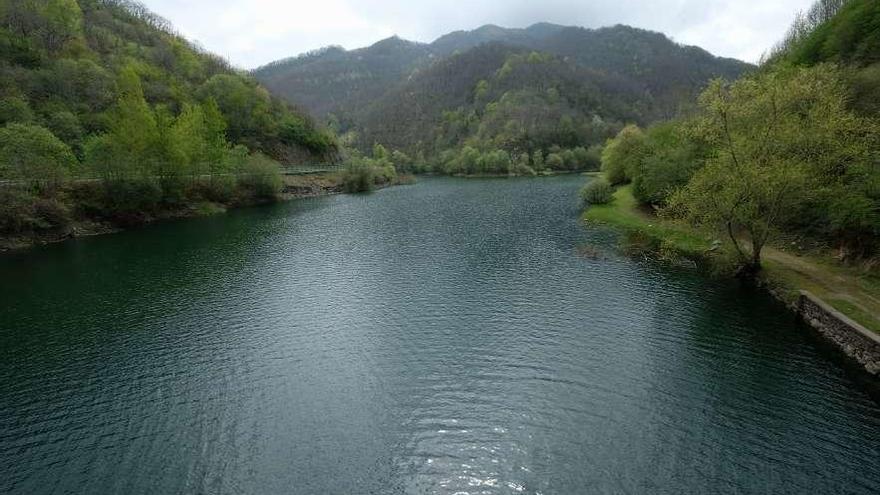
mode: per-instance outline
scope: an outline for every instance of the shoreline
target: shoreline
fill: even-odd
[[[339,174],[318,174],[305,176],[284,176],[284,186],[275,200],[256,200],[225,204],[206,202],[188,204],[174,210],[163,211],[153,216],[146,216],[134,222],[123,224],[101,219],[87,218],[78,219],[62,231],[44,232],[34,232],[22,235],[10,236],[0,236],[0,256],[24,252],[35,247],[61,243],[79,238],[92,237],[118,233],[170,220],[203,217],[225,213],[229,210],[285,202],[295,200],[335,195],[344,193]],[[390,185],[377,185],[375,189],[379,189]]]
[[[840,352],[863,371],[875,379],[880,377],[880,322],[875,316],[874,307],[864,308],[874,297],[862,288],[860,277],[844,266],[831,266],[805,256],[800,256],[769,248],[765,263],[756,285],[781,303],[794,315],[824,341]],[[651,252],[663,259],[684,258],[717,273],[723,271],[725,260],[715,236],[708,236],[689,227],[654,216],[638,207],[631,193],[631,185],[617,188],[612,204],[589,206],[581,218],[589,224],[610,226],[630,236],[629,243],[635,245],[635,253]]]

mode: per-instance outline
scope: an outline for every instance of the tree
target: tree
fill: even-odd
[[[602,170],[605,174],[607,180],[613,185],[623,184],[630,181],[640,164],[645,151],[645,136],[641,129],[634,125],[630,125],[622,129],[618,135],[607,143],[602,154]]]
[[[550,153],[546,158],[545,163],[546,167],[551,170],[560,170],[564,169],[565,165],[564,159],[562,155],[558,153]]]
[[[535,150],[532,156],[532,168],[536,171],[540,171],[544,169],[545,163],[545,156],[542,150]]]
[[[0,125],[4,125],[8,123],[27,123],[34,120],[34,115],[27,101],[19,97],[10,97],[0,98]]]
[[[45,20],[44,24],[41,29],[41,36],[47,49],[51,52],[59,51],[70,41],[82,35],[82,27],[83,15],[77,0],[46,0],[41,13]]]
[[[589,205],[602,205],[610,203],[614,199],[613,196],[614,191],[612,186],[606,179],[598,178],[587,183],[581,191],[581,197],[584,202]]]
[[[816,199],[816,190],[844,187],[858,170],[875,167],[878,138],[875,127],[851,113],[847,108],[846,91],[835,67],[824,65],[808,69],[778,69],[731,83],[715,80],[699,98],[703,114],[697,128],[715,152],[687,186],[674,195],[670,202],[671,208],[693,222],[721,229],[727,236],[743,263],[744,273],[753,274],[760,270],[762,250],[774,232],[801,213]]]
[[[660,124],[650,127],[646,132],[645,148],[639,163],[632,171],[633,194],[640,203],[651,205],[664,205],[670,195],[687,183],[695,173],[705,163],[707,149],[692,136],[691,123],[679,121]]]
[[[66,178],[74,173],[77,162],[70,148],[45,128],[29,124],[11,123],[0,129],[0,178],[7,180],[16,180],[25,181],[37,187],[45,186],[56,187]]]
[[[224,165],[224,156],[229,147],[225,137],[225,123],[213,100],[209,100],[203,105],[185,105],[181,113],[175,120],[171,130],[172,136],[171,144],[175,159],[182,163],[182,168],[192,175],[216,174],[226,172]]]
[[[202,100],[214,99],[228,124],[229,137],[235,142],[239,142],[253,148],[259,148],[261,141],[265,139],[267,133],[271,133],[274,126],[272,111],[272,100],[266,90],[241,77],[230,74],[218,74],[209,79],[199,91]],[[299,122],[289,121],[286,131],[290,135],[294,140],[300,131]]]

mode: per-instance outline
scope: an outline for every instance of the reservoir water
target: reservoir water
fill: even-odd
[[[617,256],[614,232],[580,224],[577,193],[582,176],[539,179],[483,180],[432,179],[367,195],[327,197],[234,211],[213,217],[172,222],[108,236],[73,241],[0,257],[0,494],[324,494],[835,493],[880,494],[880,408],[864,388],[777,303],[761,293],[712,280],[694,271]]]

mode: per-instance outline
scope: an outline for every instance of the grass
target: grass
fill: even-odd
[[[854,268],[846,267],[826,257],[794,255],[768,246],[764,253],[762,280],[788,302],[794,302],[802,290],[809,291],[848,317],[875,332],[880,333],[880,280],[865,275]],[[632,193],[632,186],[625,186],[617,189],[610,204],[589,206],[583,217],[587,222],[607,225],[631,232],[638,232],[658,240],[682,254],[707,258],[706,254],[717,237],[699,231],[687,225],[656,217],[650,212],[640,208]]]
[[[639,208],[638,204],[632,193],[632,186],[619,187],[615,192],[611,203],[604,205],[594,205],[589,207],[584,215],[584,219],[588,222],[612,226],[632,232],[638,232],[666,243],[684,254],[702,256],[711,249],[714,238],[710,236],[703,234],[688,226],[679,224],[675,222],[660,219]]]

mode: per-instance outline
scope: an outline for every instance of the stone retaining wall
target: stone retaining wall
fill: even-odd
[[[798,302],[797,311],[804,320],[826,338],[837,346],[846,354],[861,364],[870,373],[876,376],[880,375],[880,336],[850,319],[807,291],[802,291]]]

